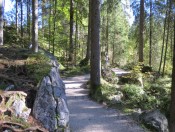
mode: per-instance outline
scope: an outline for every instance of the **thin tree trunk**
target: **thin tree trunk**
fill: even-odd
[[[74,20],[74,6],[73,8],[74,4],[73,0],[70,0],[70,40],[69,53],[69,60],[72,64],[73,62],[74,57],[73,59],[74,48],[73,35],[73,30],[74,26],[73,28]]]
[[[168,24],[167,31],[166,41],[165,52],[164,57],[163,70],[163,74],[162,72],[163,76],[165,71],[166,60],[167,56],[166,58],[167,54],[167,53],[169,38],[169,31],[170,27],[169,29],[170,25],[170,21],[171,9],[172,4],[171,0],[168,2],[170,2],[169,5],[168,20],[167,23]]]
[[[0,45],[3,45],[3,15],[4,9],[3,0],[0,0]]]
[[[140,0],[140,25],[139,29],[140,27],[139,34],[139,62],[143,63],[144,59],[143,54],[144,38],[144,32],[143,34],[144,28],[144,0]]]
[[[92,95],[96,93],[97,92],[97,88],[100,86],[101,70],[101,66],[100,49],[100,0],[92,0],[91,7],[92,7],[91,12],[92,10],[91,19],[91,70],[90,74],[91,88],[91,93]]]
[[[175,14],[174,16],[174,43],[173,58],[173,63],[172,78],[172,82],[171,93],[171,97],[170,112],[170,117],[169,128],[170,132],[175,132]]]
[[[16,0],[16,15],[15,13],[16,17],[16,31],[18,35],[18,0]]]
[[[54,21],[53,22],[54,26],[53,29],[54,27],[53,34],[53,47],[52,52],[54,56],[55,52],[54,54],[55,50],[55,38],[56,24],[56,18],[57,8],[56,10],[57,4],[57,0],[54,0],[54,6],[55,4],[54,11]]]
[[[109,4],[107,4],[107,18],[106,22],[107,20],[106,29],[106,54],[108,57],[109,46],[108,42],[109,38]]]
[[[163,58],[164,51],[165,39],[166,30],[167,16],[167,11],[166,11],[164,23],[164,27],[163,38],[162,48],[161,53],[161,58],[159,66],[159,75],[161,72],[161,70]]]
[[[76,60],[77,62],[76,58],[77,60],[77,46],[78,40],[77,42],[78,38],[78,11],[77,13],[78,8],[78,4],[77,2],[76,9],[76,26],[75,39],[75,46],[74,53],[75,51],[74,56],[74,65],[76,65]]]
[[[23,0],[21,0],[21,37],[23,37]]]
[[[89,0],[89,8],[88,21],[88,35],[87,46],[86,57],[87,63],[89,61],[90,57],[90,52],[91,38],[91,0]]]
[[[114,64],[115,54],[115,45],[113,40],[113,46],[112,44],[113,48],[112,50],[113,50],[112,54],[113,52],[112,57],[112,66]]]
[[[43,39],[44,37],[45,32],[44,34],[45,31],[44,26],[45,17],[44,19],[45,15],[45,5],[46,1],[44,0],[42,2],[42,27]]]
[[[172,30],[171,37],[171,41],[170,45],[171,43],[170,50],[170,57],[172,62],[173,62],[173,34],[174,32]],[[172,28],[173,30],[173,27]],[[173,65],[174,64],[172,64],[172,65]]]
[[[152,19],[153,15],[152,10],[152,0],[150,0],[150,45],[149,49],[150,47],[149,54],[149,65],[151,68],[152,64],[152,27],[153,29],[152,23]]]
[[[101,49],[102,51],[100,52],[105,53],[106,49],[105,39],[106,37],[104,33],[106,32],[106,28],[105,27],[106,21],[105,16],[103,16],[102,21],[102,26],[103,24],[102,29],[102,33],[101,35],[102,37],[101,36],[102,40],[101,44],[102,42],[101,46],[102,48]]]
[[[34,52],[38,52],[38,0],[32,0],[32,51]]]
[[[27,32],[29,36],[29,41],[30,39],[30,2],[32,1],[28,0],[27,1]]]
[[[50,2],[49,15],[49,52],[51,49],[51,13],[52,7],[51,4],[52,6],[51,1]]]

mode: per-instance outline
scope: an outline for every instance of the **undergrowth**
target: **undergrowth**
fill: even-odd
[[[169,113],[170,102],[171,84],[171,77],[167,75],[168,76],[161,77],[157,77],[155,73],[153,72],[148,72],[142,73],[141,70],[144,70],[139,66],[133,68],[132,75],[127,75],[123,83],[119,82],[118,85],[119,83],[118,87],[116,84],[112,84],[102,81],[102,84],[98,87],[97,91],[98,92],[93,95],[93,98],[99,102],[107,102],[107,104],[118,107],[119,103],[118,102],[114,103],[111,97],[118,95],[122,93],[123,95],[121,99],[120,106],[120,110],[121,109],[125,112],[130,113],[134,112],[139,109],[142,111],[149,110],[159,109],[162,112],[168,117],[169,117],[168,113]]]
[[[49,63],[50,60],[49,59],[43,52],[38,52],[40,53],[36,53],[30,54],[26,61],[26,65],[27,71],[28,76],[36,83],[34,84],[38,84],[42,79],[42,78],[48,74],[51,68],[51,65]]]
[[[77,75],[82,75],[87,74],[91,71],[89,69],[91,68],[89,66],[85,66],[81,67],[77,66],[78,67],[67,68],[69,69],[63,69],[65,68],[60,69],[61,73],[61,76],[64,77],[71,77]]]
[[[123,101],[124,101],[126,106],[133,109],[135,108],[139,108],[143,110],[159,109],[168,116],[169,110],[170,98],[170,94],[171,78],[167,76],[159,78],[153,82],[147,81],[144,82],[144,88],[136,84],[125,84],[122,90],[124,94],[124,98]]]

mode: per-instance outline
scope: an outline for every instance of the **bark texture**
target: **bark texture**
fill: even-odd
[[[32,48],[33,52],[38,52],[38,0],[32,0]]]
[[[73,59],[74,47],[73,36],[73,32],[75,31],[73,31],[74,17],[74,6],[73,8],[74,5],[73,0],[70,0],[70,40],[69,53],[69,62],[70,60],[73,64]]]
[[[92,10],[91,15],[91,74],[90,72],[91,78],[91,82],[92,94],[94,94],[96,92],[97,88],[100,84],[101,71],[100,62],[101,58],[100,60],[100,40],[99,42],[100,36],[100,0],[92,0],[91,3]]]
[[[143,54],[144,39],[144,32],[143,34],[144,30],[144,0],[141,0],[140,3],[140,23],[139,38],[139,62],[143,63],[142,62],[144,61]]]
[[[173,63],[172,78],[172,82],[171,95],[171,99],[170,114],[170,120],[169,124],[170,132],[175,132],[175,15],[174,17],[174,46],[173,59]]]
[[[3,0],[0,0],[0,45],[3,45]]]

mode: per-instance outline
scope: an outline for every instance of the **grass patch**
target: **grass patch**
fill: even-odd
[[[101,85],[98,87],[97,88],[96,92],[92,95],[91,96],[92,98],[98,102],[102,103],[103,102],[107,103],[109,105],[113,105],[111,104],[115,105],[112,103],[112,99],[111,97],[118,94],[120,92],[117,85],[113,85],[109,83],[102,79],[101,80]]]

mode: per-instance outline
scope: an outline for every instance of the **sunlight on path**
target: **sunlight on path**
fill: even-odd
[[[117,110],[112,109],[108,108],[105,106],[97,103],[88,98],[88,89],[85,89],[82,87],[85,82],[89,80],[89,75],[85,75],[83,76],[79,76],[67,78],[63,80],[66,86],[66,92],[68,100],[68,104],[70,112],[70,128],[72,132],[144,132],[144,130],[137,125],[134,121],[130,119],[128,115],[123,114]]]

